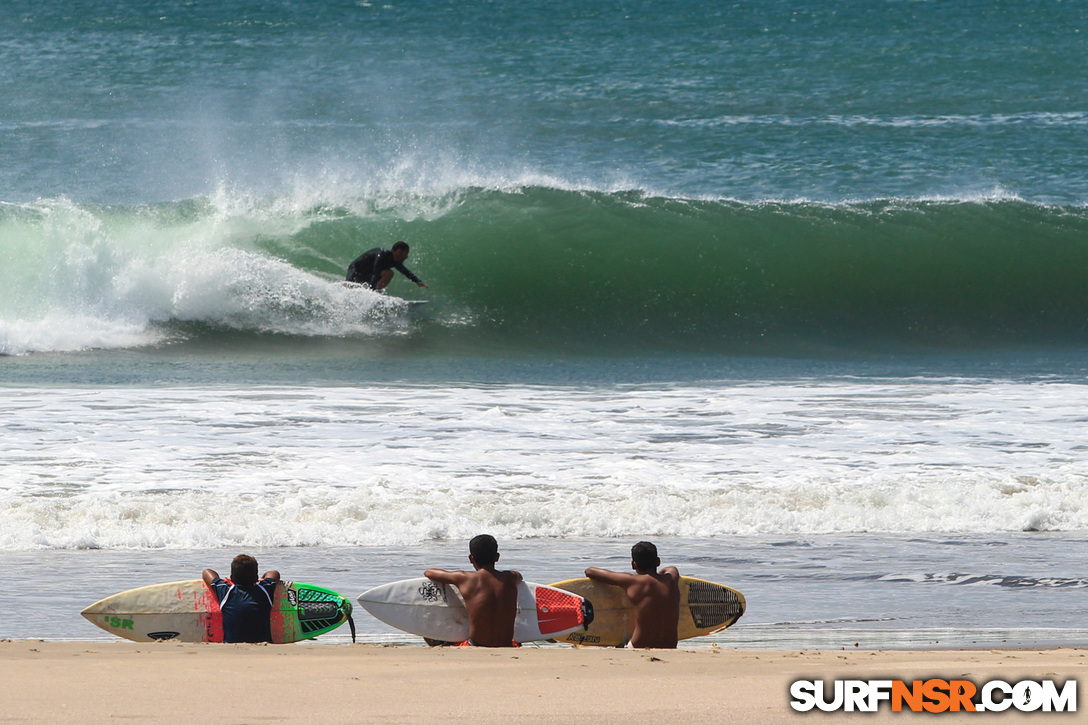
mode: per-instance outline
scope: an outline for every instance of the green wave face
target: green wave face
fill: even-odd
[[[638,194],[609,194],[530,189],[518,193],[472,192],[440,218],[357,226],[368,239],[408,238],[415,246],[411,266],[433,285],[431,296],[472,316],[471,337],[510,344],[559,346],[592,351],[643,349],[730,350],[779,345],[869,345],[977,346],[1067,342],[1085,338],[1088,305],[1082,292],[1088,276],[1088,216],[1084,209],[1047,207],[1015,201],[893,201],[832,205],[792,202],[750,204],[734,202],[648,198]],[[352,250],[340,243],[351,236],[329,229],[325,256],[347,258]]]

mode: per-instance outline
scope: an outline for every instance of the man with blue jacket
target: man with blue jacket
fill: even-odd
[[[275,588],[280,579],[279,571],[269,571],[258,581],[258,564],[256,558],[242,553],[232,560],[230,580],[224,580],[212,569],[203,570],[202,578],[217,596],[223,616],[224,643],[247,643],[272,642],[271,613]]]

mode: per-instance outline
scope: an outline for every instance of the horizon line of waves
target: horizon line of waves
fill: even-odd
[[[493,196],[514,200],[539,194],[564,194],[639,207],[661,203],[716,203],[759,211],[769,207],[812,207],[864,211],[935,203],[973,203],[1018,202],[1043,209],[1088,207],[1088,202],[1073,205],[1031,200],[997,186],[983,190],[973,188],[963,193],[945,191],[907,196],[846,196],[836,193],[832,198],[768,195],[751,199],[726,193],[670,193],[653,186],[626,182],[596,183],[583,178],[567,179],[533,170],[487,173],[469,170],[431,178],[436,184],[407,182],[395,171],[377,179],[324,169],[311,176],[299,176],[281,190],[257,192],[229,182],[218,183],[211,193],[167,201],[121,204],[82,201],[65,196],[13,201],[0,199],[0,222],[50,218],[59,214],[82,215],[108,225],[128,220],[161,229],[207,220],[221,224],[232,220],[269,221],[279,225],[292,222],[295,232],[310,224],[336,220],[352,215],[363,217],[390,213],[405,221],[418,219],[433,221],[451,212]]]
[[[981,573],[949,572],[945,573],[914,573],[881,575],[874,581],[889,582],[909,582],[942,585],[969,586],[990,586],[1013,589],[1043,588],[1050,589],[1073,589],[1088,588],[1088,578],[1039,577],[1003,574]]]
[[[1069,112],[1042,112],[971,114],[880,116],[856,115],[793,116],[782,114],[748,114],[682,119],[658,119],[650,123],[679,127],[710,128],[724,126],[771,126],[794,127],[819,126],[910,128],[959,127],[981,127],[1031,125],[1050,127],[1078,127],[1088,125],[1088,112],[1073,111]]]

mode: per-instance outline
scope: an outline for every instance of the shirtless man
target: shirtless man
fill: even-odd
[[[499,571],[494,568],[499,558],[496,540],[491,535],[481,534],[470,540],[470,559],[475,571],[448,571],[434,568],[426,570],[424,576],[438,583],[450,584],[456,587],[464,600],[469,616],[469,645],[488,647],[513,647],[514,621],[517,613],[518,583],[522,581],[522,575],[516,571]]]
[[[676,648],[680,601],[679,574],[676,567],[666,567],[658,571],[660,562],[655,544],[643,541],[632,546],[632,567],[636,573],[617,572],[601,568],[591,567],[585,570],[585,575],[593,580],[623,588],[635,609],[635,624],[630,641],[627,646],[635,648]]]

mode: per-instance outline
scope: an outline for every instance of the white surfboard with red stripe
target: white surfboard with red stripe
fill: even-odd
[[[359,596],[358,601],[367,611],[378,619],[398,629],[430,639],[448,642],[461,642],[467,640],[469,632],[468,614],[461,596],[456,587],[438,583],[426,578],[397,581],[370,589]],[[580,596],[550,586],[522,581],[518,589],[518,611],[515,621],[514,638],[518,643],[556,638],[582,628],[592,620],[592,607]]]

